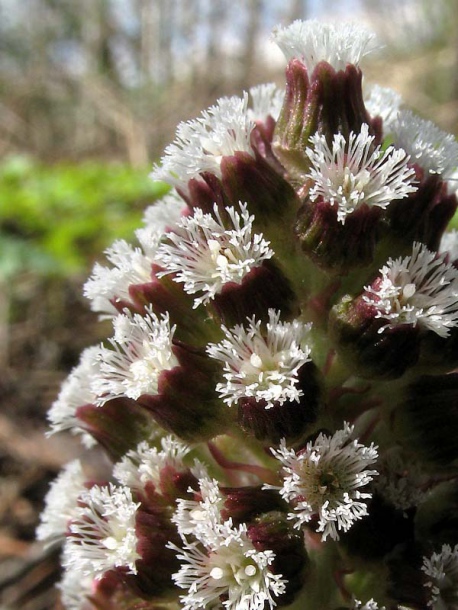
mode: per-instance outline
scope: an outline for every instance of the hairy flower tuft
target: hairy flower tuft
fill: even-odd
[[[245,608],[252,610],[263,610],[267,607],[272,608],[276,605],[275,598],[285,591],[286,584],[280,575],[273,573],[270,568],[275,558],[273,551],[257,551],[248,536],[246,524],[234,527],[231,520],[222,520],[220,512],[222,500],[216,481],[207,478],[199,481],[202,497],[201,501],[193,501],[179,500],[177,510],[174,518],[183,541],[182,549],[171,543],[169,547],[177,551],[177,558],[183,563],[179,571],[172,576],[178,587],[187,589],[187,594],[180,597],[184,610],[194,610],[222,606],[227,610],[238,610]]]
[[[311,520],[315,514],[318,518],[318,532],[322,532],[323,542],[329,536],[335,540],[339,539],[339,531],[348,531],[352,524],[368,514],[366,500],[372,497],[371,492],[361,492],[360,488],[371,482],[377,471],[366,469],[377,461],[378,455],[376,447],[372,444],[368,447],[361,444],[356,440],[351,440],[354,428],[345,423],[345,427],[331,436],[320,433],[316,440],[308,442],[305,448],[297,452],[282,441],[279,449],[271,449],[272,453],[283,465],[284,481],[280,491],[281,496],[293,505],[294,511],[288,517],[297,520],[295,526],[300,527]]]
[[[409,158],[404,150],[395,150],[392,146],[383,152],[380,147],[373,148],[374,136],[369,135],[369,126],[364,123],[359,134],[351,132],[348,143],[342,134],[335,134],[331,150],[323,134],[316,134],[310,138],[311,148],[305,149],[312,166],[307,176],[313,182],[308,195],[313,202],[319,198],[337,207],[337,219],[344,225],[347,216],[363,205],[386,208],[391,201],[403,198],[417,189],[412,183],[415,175],[414,169],[408,166]]]
[[[442,547],[440,552],[434,553],[429,557],[424,557],[422,569],[429,579],[425,584],[425,587],[429,588],[431,593],[430,599],[427,605],[435,609],[456,608],[458,597],[458,544],[453,547],[445,543]]]
[[[183,212],[187,209],[185,203],[175,190],[172,190],[159,200],[150,205],[144,210],[143,221],[145,228],[149,229],[152,233],[164,233],[177,222],[178,222]]]
[[[124,396],[137,400],[142,394],[157,394],[159,376],[162,371],[171,369],[179,364],[172,350],[172,341],[175,327],[170,327],[168,315],[164,315],[158,318],[149,306],[144,316],[127,312],[119,315],[113,320],[114,336],[110,340],[113,350],[101,346],[98,355],[100,363],[100,372],[93,380],[92,387],[97,397],[96,404],[100,406],[109,400]]]
[[[385,136],[392,133],[394,124],[398,116],[402,102],[402,96],[392,89],[375,84],[370,87],[364,101],[367,110],[372,117],[379,116],[383,119],[383,131]]]
[[[382,279],[365,288],[364,300],[377,310],[376,317],[388,321],[378,330],[381,332],[402,324],[417,325],[426,330],[432,331],[443,337],[448,337],[451,328],[458,325],[458,270],[444,260],[446,256],[428,250],[423,244],[416,242],[413,247],[412,255],[394,260],[390,259],[380,271]]]
[[[133,501],[130,488],[121,487],[111,484],[105,487],[95,485],[81,495],[79,499],[80,503],[69,525],[69,533],[66,543],[64,555],[66,567],[71,570],[78,569],[82,575],[89,575],[100,579],[106,571],[118,567],[127,567],[131,573],[137,573],[135,563],[140,556],[137,552],[137,537],[135,529],[135,517],[140,504]]]
[[[221,98],[198,118],[187,122],[183,122],[178,125],[175,141],[167,147],[159,165],[155,166],[151,175],[154,180],[163,180],[171,185],[185,190],[190,179],[197,178],[204,172],[211,172],[217,176],[221,176],[220,165],[223,156],[232,155],[236,152],[241,151],[254,155],[250,142],[250,137],[254,124],[250,118],[247,108],[248,102],[248,95],[246,92],[242,98],[237,97]]]
[[[61,581],[57,586],[61,592],[62,602],[66,610],[87,610],[89,601],[88,600],[89,596],[93,593],[94,581],[91,576],[82,576],[81,571],[77,568],[66,569],[63,574]]]
[[[217,385],[216,389],[227,405],[231,406],[241,398],[252,397],[259,401],[265,401],[266,408],[271,408],[276,403],[282,404],[286,401],[299,401],[302,391],[297,387],[299,367],[310,361],[310,348],[305,344],[312,324],[305,324],[297,320],[290,322],[280,322],[280,313],[269,309],[269,321],[263,330],[260,320],[248,319],[248,328],[238,325],[231,329],[222,326],[226,338],[217,344],[208,344],[207,351],[212,358],[223,362],[225,382]]]
[[[406,150],[411,157],[412,162],[418,163],[425,171],[434,174],[438,174],[445,180],[450,178],[458,171],[458,144],[453,135],[444,132],[431,122],[415,115],[409,110],[401,110],[394,124],[392,132],[395,145]]]
[[[348,64],[358,65],[361,59],[367,54],[376,48],[375,43],[375,34],[355,23],[344,23],[340,25],[325,24],[315,20],[301,21],[297,20],[285,28],[278,26],[273,33],[273,39],[282,51],[288,61],[293,58],[302,59],[310,75],[319,62],[324,61],[328,62],[336,71],[345,69]]]
[[[152,276],[152,265],[154,261],[154,256],[162,237],[162,233],[149,226],[136,231],[136,235],[141,247],[134,247],[123,240],[116,241],[105,252],[107,259],[113,266],[110,267],[96,263],[93,269],[92,274],[85,284],[83,290],[84,294],[91,302],[91,310],[114,316],[118,313],[111,301],[131,303],[132,300],[128,290],[131,285],[151,282]]]
[[[77,502],[78,498],[86,489],[84,485],[86,480],[79,460],[74,460],[65,466],[58,476],[52,483],[45,499],[45,507],[40,516],[40,523],[36,531],[37,539],[51,543],[65,535],[70,520],[74,515],[77,508]]]
[[[252,102],[252,106],[248,110],[249,117],[254,121],[265,121],[269,116],[276,120],[277,120],[281,110],[285,93],[284,91],[280,89],[273,83],[266,83],[250,88],[249,92]]]
[[[170,242],[162,244],[157,253],[157,261],[166,269],[159,276],[173,273],[175,282],[184,283],[184,290],[189,294],[202,293],[194,300],[194,308],[207,303],[221,291],[225,284],[232,282],[240,284],[245,276],[254,268],[260,266],[264,260],[271,258],[274,254],[264,236],[252,232],[254,216],[250,215],[245,204],[240,203],[240,215],[233,207],[225,208],[229,218],[227,229],[215,204],[213,215],[204,213],[197,208],[193,216],[183,218],[168,235]]]
[[[157,487],[160,483],[161,472],[164,468],[168,468],[178,471],[183,469],[183,460],[190,450],[188,446],[172,436],[169,435],[161,439],[161,450],[150,446],[148,442],[142,441],[135,450],[130,451],[114,466],[113,473],[114,477],[122,484],[130,487],[134,489],[142,489],[146,483],[151,482]]]
[[[98,375],[100,368],[97,358],[99,351],[97,345],[84,350],[81,354],[79,364],[72,370],[62,386],[58,396],[52,405],[48,413],[48,419],[51,425],[51,430],[46,434],[49,436],[56,433],[68,430],[75,435],[81,435],[83,444],[88,448],[92,447],[95,443],[93,437],[81,429],[80,423],[76,416],[77,408],[87,404],[95,404],[97,397],[92,388],[93,381]]]

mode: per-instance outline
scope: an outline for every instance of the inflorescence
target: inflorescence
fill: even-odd
[[[272,84],[258,85],[240,97],[222,98],[196,119],[182,123],[151,176],[173,187],[163,199],[145,210],[143,227],[135,232],[136,245],[120,240],[106,250],[106,264],[97,263],[83,290],[93,310],[112,325],[112,336],[100,345],[86,348],[49,411],[50,434],[73,433],[93,455],[89,469],[84,455],[66,466],[49,489],[36,537],[46,545],[63,545],[61,595],[66,610],[124,609],[129,610],[272,610],[278,605],[296,610],[452,610],[458,608],[457,446],[458,422],[458,242],[449,225],[458,205],[452,182],[458,171],[458,145],[454,138],[404,108],[398,93],[375,85],[362,92],[361,60],[376,47],[373,34],[354,24],[334,26],[298,21],[275,30],[273,38],[287,59],[285,91]]]

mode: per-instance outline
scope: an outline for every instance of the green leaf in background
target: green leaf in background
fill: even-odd
[[[93,162],[74,164],[41,165],[26,157],[16,156],[5,160],[0,166],[0,276],[4,279],[21,270],[27,270],[42,274],[62,275],[84,271],[97,256],[116,239],[132,240],[134,229],[138,227],[145,208],[166,193],[168,188],[165,184],[152,182],[148,177],[149,169],[139,170],[124,165]]]

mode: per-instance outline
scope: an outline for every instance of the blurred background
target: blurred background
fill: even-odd
[[[131,238],[142,217],[142,210],[166,191],[148,179],[150,168],[173,137],[177,122],[194,117],[221,96],[237,94],[255,84],[271,81],[283,84],[284,58],[268,37],[274,25],[302,18],[361,21],[377,32],[382,49],[362,63],[366,81],[389,86],[401,93],[406,104],[450,133],[458,132],[458,0],[451,0],[283,0],[0,0],[0,577],[0,610],[44,610],[59,607],[53,584],[59,577],[57,554],[34,543],[34,532],[46,489],[62,465],[82,451],[72,437],[45,439],[46,411],[82,349],[101,340],[109,332],[90,311],[80,292],[93,264],[116,238]]]

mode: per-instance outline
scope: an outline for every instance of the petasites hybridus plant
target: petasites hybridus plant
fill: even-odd
[[[105,343],[85,350],[50,411],[51,434],[67,430],[80,435],[85,448],[98,446],[104,474],[89,476],[84,457],[68,465],[49,490],[37,537],[49,545],[63,542],[61,594],[66,610],[108,609],[133,610],[272,610],[275,606],[301,610],[457,610],[458,604],[458,240],[446,229],[457,208],[453,179],[458,167],[458,145],[453,137],[403,108],[398,94],[376,86],[363,92],[360,59],[375,47],[373,35],[354,25],[333,26],[297,21],[272,35],[287,58],[285,93],[270,84],[257,86],[240,97],[223,98],[194,120],[183,123],[151,176],[174,187],[161,202],[147,209],[135,246],[118,240],[106,251],[107,264],[97,264],[84,289],[95,311],[112,320],[113,334]]]

